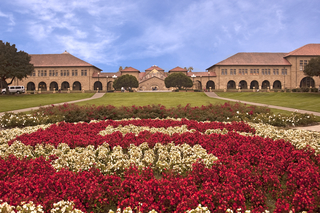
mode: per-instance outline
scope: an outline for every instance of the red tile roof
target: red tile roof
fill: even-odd
[[[292,56],[319,56],[320,54],[320,44],[307,44],[287,54],[285,57]]]
[[[187,76],[190,77],[194,74],[196,77],[204,77],[206,76],[215,77],[217,76],[215,72],[189,72],[188,71]]]
[[[30,54],[31,58],[30,64],[31,63],[36,67],[92,67],[90,66],[97,68],[97,69],[103,71],[99,68],[95,67],[95,66],[84,61],[74,56],[67,52],[65,52],[61,54]]]
[[[281,65],[279,66],[292,65],[284,58],[287,53],[238,53],[234,55],[208,68],[209,69],[216,65],[266,65]]]
[[[127,71],[132,72],[140,72],[140,71],[132,67],[128,67],[120,71],[124,71],[129,72]]]
[[[139,72],[139,80],[143,78],[146,74],[145,72],[141,72],[140,74]]]
[[[164,70],[156,65],[154,65],[149,68],[145,70],[147,71],[151,71],[155,69],[159,71],[164,71]]]
[[[171,72],[186,72],[189,70],[179,67],[178,65],[177,67],[170,70],[168,71]]]

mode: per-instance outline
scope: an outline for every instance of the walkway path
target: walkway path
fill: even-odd
[[[205,92],[205,93],[208,97],[220,99],[228,101],[237,102],[252,105],[262,106],[265,107],[277,109],[289,111],[301,113],[305,113],[312,114],[316,116],[320,116],[320,113],[311,111],[297,109],[285,107],[271,105],[244,101],[233,99],[226,98],[220,97],[215,93],[213,92]],[[296,127],[296,129],[302,129],[314,131],[319,131],[320,133],[320,125],[313,125],[315,126],[300,127]]]
[[[71,104],[71,103],[75,103],[79,102],[86,101],[94,99],[100,98],[106,93],[95,93],[92,97],[84,99],[77,100],[71,101],[61,103],[53,104],[56,105],[62,105],[66,103]],[[40,108],[41,107],[31,107],[29,108],[21,109],[17,110],[7,111],[8,112],[12,112],[16,113],[21,112],[28,112],[26,111],[36,110]],[[50,105],[40,106],[43,107],[47,107],[52,105],[51,103]],[[1,114],[0,112],[0,116],[4,114],[6,112],[2,112]]]

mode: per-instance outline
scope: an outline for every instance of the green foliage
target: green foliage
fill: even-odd
[[[318,58],[312,58],[305,67],[304,69],[304,73],[309,76],[320,76],[320,57],[316,57]]]
[[[193,83],[191,79],[183,73],[177,72],[179,73],[173,73],[169,75],[169,76],[165,78],[165,85],[167,88],[174,87],[178,87],[180,90],[183,87],[187,88],[188,87],[192,87],[193,85]]]
[[[4,42],[0,40],[0,87],[5,88],[7,88],[7,93],[8,91],[8,85],[12,84],[13,80],[17,77],[20,81],[21,80],[29,75],[31,75],[34,69],[34,65],[30,63],[31,57],[26,53],[22,51],[17,52],[17,50],[14,44],[10,46],[10,43],[6,42],[5,44]],[[8,83],[7,80],[11,80]]]
[[[119,77],[114,81],[113,86],[116,90],[119,89],[121,89],[121,87],[127,88],[129,87],[133,88],[137,88],[139,87],[139,83],[137,79],[135,79],[137,78],[131,75],[127,74],[125,75],[123,75]]]

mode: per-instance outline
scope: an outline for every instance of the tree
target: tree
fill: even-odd
[[[194,68],[191,66],[187,69],[189,71],[187,72],[192,72]]]
[[[179,72],[175,73],[173,73],[166,77],[164,81],[165,81],[165,85],[167,88],[174,87],[178,87],[180,90],[183,87],[187,88],[188,87],[192,87],[193,85],[193,83],[191,79],[183,73]]]
[[[128,74],[124,75],[123,75],[117,78],[113,83],[113,87],[116,89],[120,89],[122,87],[127,88],[129,87],[134,88],[138,88],[139,84],[139,83],[136,77]]]
[[[320,76],[320,57],[316,57],[318,58],[314,58],[310,59],[309,63],[306,65],[304,69],[304,73],[309,76]]]
[[[122,71],[123,69],[123,67],[121,65],[119,68],[119,71]]]
[[[30,63],[31,57],[26,53],[22,51],[17,52],[15,45],[11,45],[8,42],[4,43],[1,39],[0,41],[0,84],[1,88],[6,88],[7,94],[8,92],[8,85],[11,85],[15,79],[16,78],[20,80],[27,77],[27,76],[32,74],[34,68],[33,64]]]

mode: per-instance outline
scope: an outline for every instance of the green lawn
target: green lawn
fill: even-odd
[[[139,106],[143,106],[155,104],[159,104],[163,105],[167,107],[172,107],[180,105],[184,106],[191,103],[191,106],[199,106],[218,103],[225,103],[224,100],[215,99],[207,97],[204,93],[198,92],[181,92],[147,93],[131,93],[128,92],[124,93],[106,93],[102,98],[98,99],[91,100],[89,101],[76,103],[79,105],[91,104],[98,105],[103,105],[124,106],[130,106],[134,105]]]
[[[28,94],[14,95],[0,95],[0,112],[2,112],[14,110],[27,108],[31,107],[42,106],[50,104],[61,103],[69,101],[77,100],[91,97],[94,93],[57,93],[53,94],[32,94],[26,95]]]
[[[217,95],[221,97],[234,99],[239,100],[252,102],[261,103],[269,105],[273,105],[293,108],[297,109],[313,111],[316,112],[320,112],[320,93],[294,93],[272,92],[254,92],[256,93],[250,92],[216,92]]]

